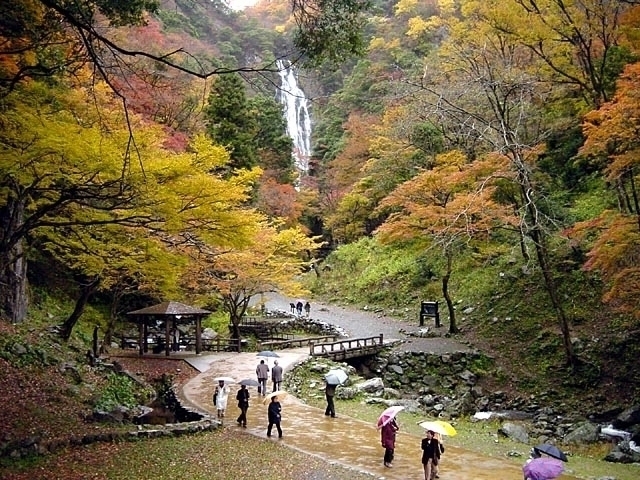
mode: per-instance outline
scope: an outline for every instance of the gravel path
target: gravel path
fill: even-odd
[[[421,328],[417,321],[412,323],[385,315],[381,312],[365,311],[354,308],[329,305],[310,300],[311,306],[310,319],[322,321],[341,328],[352,338],[369,337],[383,333],[385,341],[399,340],[403,342],[394,348],[400,351],[417,351],[441,354],[472,350],[468,346],[454,339],[445,337],[447,325],[436,329],[432,324]],[[289,314],[290,310],[289,303],[299,299],[291,299],[275,293],[265,294],[266,308],[270,311],[278,311]],[[437,336],[424,338],[409,335],[405,332],[415,333],[427,328]]]

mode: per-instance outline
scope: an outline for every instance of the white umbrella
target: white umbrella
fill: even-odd
[[[266,404],[270,402],[272,397],[278,397],[278,400],[282,400],[289,394],[285,391],[277,391],[267,394],[263,400],[263,404]]]
[[[216,377],[214,378],[214,382],[217,382],[222,381],[226,383],[234,383],[236,382],[234,378],[227,376],[219,376],[221,377]]]
[[[335,385],[342,385],[348,378],[347,374],[343,370],[339,369],[332,369],[324,376],[325,380],[328,384]]]

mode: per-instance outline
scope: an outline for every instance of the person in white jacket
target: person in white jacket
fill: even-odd
[[[218,384],[215,388],[213,398],[213,402],[217,409],[217,418],[223,418],[226,410],[228,398],[230,391],[229,387],[224,384],[226,383],[222,380],[219,380]]]

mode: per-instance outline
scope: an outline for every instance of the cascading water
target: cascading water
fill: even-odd
[[[279,60],[277,65],[281,82],[280,90],[278,92],[278,100],[284,107],[288,135],[292,138],[294,146],[293,153],[297,169],[303,174],[307,173],[309,169],[309,160],[311,153],[311,120],[309,115],[307,98],[302,90],[298,85],[295,70],[289,63]]]

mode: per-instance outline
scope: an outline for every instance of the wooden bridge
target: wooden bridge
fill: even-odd
[[[329,358],[335,361],[343,361],[347,359],[378,354],[384,347],[383,338],[383,334],[371,337],[346,339],[329,343],[314,343],[310,345],[310,355],[313,357],[324,357]]]

